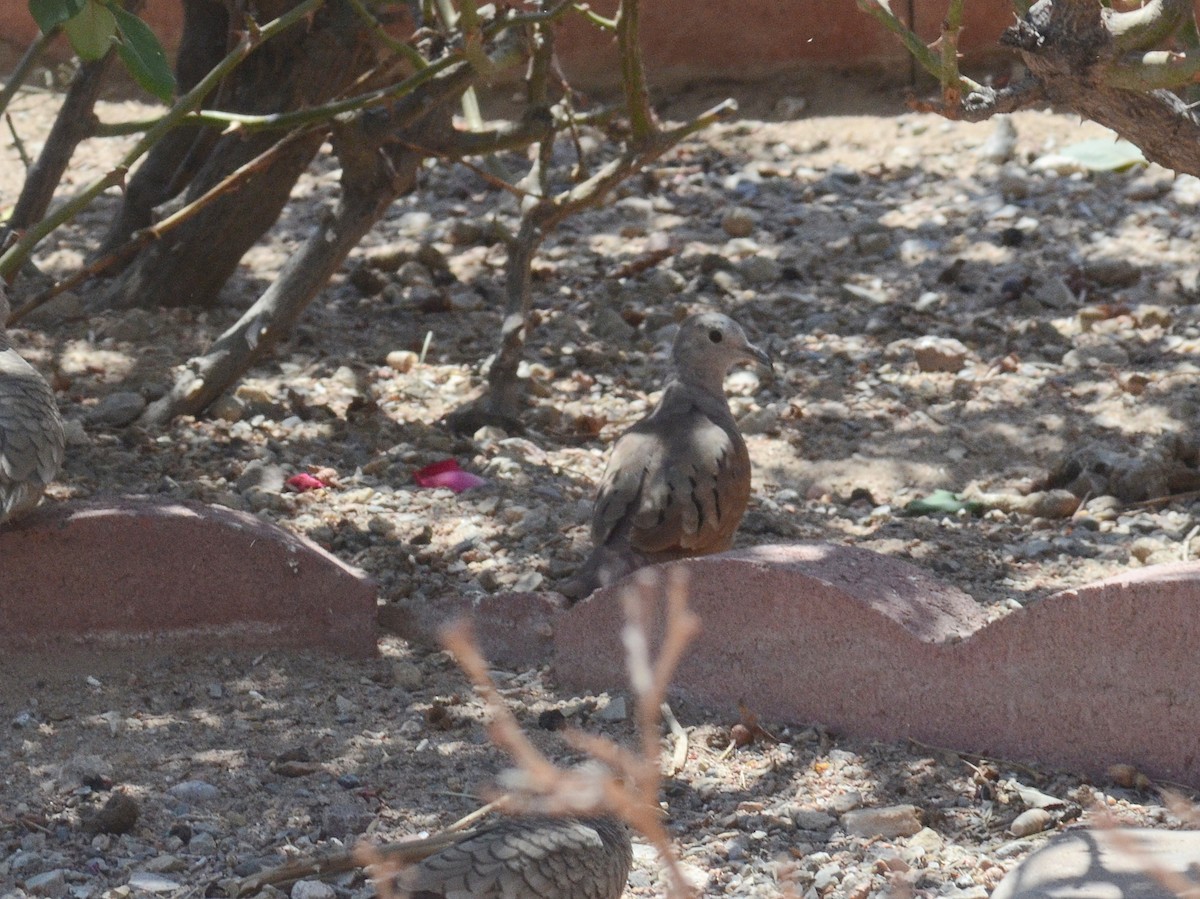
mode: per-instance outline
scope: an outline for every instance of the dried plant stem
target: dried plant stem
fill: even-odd
[[[608,767],[606,772],[560,769],[542,754],[525,735],[491,681],[486,663],[475,644],[469,622],[457,621],[443,632],[443,640],[484,700],[490,715],[489,736],[516,761],[523,790],[504,806],[511,812],[567,815],[612,814],[622,818],[656,848],[668,873],[668,896],[678,899],[694,895],[676,858],[657,803],[662,779],[660,714],[671,679],[686,648],[699,629],[699,619],[688,609],[686,575],[682,568],[670,570],[665,587],[666,601],[665,628],[658,656],[652,661],[646,614],[664,591],[661,571],[643,570],[621,597],[627,621],[622,633],[632,689],[635,697],[641,751],[633,752],[599,736],[571,730],[564,735],[570,745],[587,753]]]
[[[1112,850],[1138,863],[1143,873],[1169,893],[1180,899],[1187,897],[1195,897],[1200,891],[1200,883],[1178,871],[1172,870],[1159,862],[1139,845],[1136,839],[1119,829],[1120,824],[1106,807],[1098,807],[1094,810],[1098,819],[1097,826],[1093,831],[1099,841],[1107,843]]]
[[[235,892],[236,896],[252,895],[268,885],[276,886],[287,884],[310,877],[331,877],[361,866],[390,864],[400,867],[418,862],[460,839],[462,832],[496,810],[499,802],[493,802],[479,808],[440,831],[427,837],[413,837],[377,846],[362,845],[315,858],[299,859],[244,878],[239,882]]]
[[[668,703],[664,702],[660,708],[663,720],[669,730],[676,740],[672,756],[671,764],[667,771],[670,776],[677,776],[685,767],[689,749],[689,739],[687,731],[682,726],[677,719]]]
[[[874,18],[899,38],[916,61],[930,74],[941,82],[944,77],[950,77],[950,73],[946,70],[943,58],[926,45],[924,41],[893,14],[886,0],[856,0],[860,9]],[[954,66],[956,86],[960,94],[969,93],[980,89],[980,85],[970,79],[957,74],[957,65]],[[960,7],[959,18],[961,23],[961,3],[955,0]]]
[[[0,112],[6,111],[9,103],[24,83],[29,74],[40,59],[49,45],[59,34],[61,28],[56,26],[47,33],[41,33],[37,39],[29,46],[10,75],[8,80],[0,94]]]
[[[638,25],[640,9],[639,0],[622,0],[616,18],[616,25],[623,83],[632,134],[632,143],[635,147],[648,143],[656,130],[654,115],[649,102],[649,98],[638,40]]]
[[[941,82],[944,105],[949,109],[958,109],[961,104],[962,94],[961,87],[962,81],[958,66],[958,39],[961,32],[964,0],[951,0],[946,16],[943,21],[940,41],[942,62]]]

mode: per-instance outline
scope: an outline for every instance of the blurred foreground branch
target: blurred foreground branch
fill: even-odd
[[[635,753],[605,738],[574,729],[564,732],[567,742],[603,763],[603,769],[561,769],[543,755],[522,730],[491,681],[485,661],[477,648],[468,622],[459,622],[448,629],[443,639],[486,702],[491,718],[488,728],[492,742],[509,753],[519,767],[506,781],[510,794],[500,805],[501,810],[514,814],[568,816],[611,815],[624,820],[654,846],[667,869],[670,898],[679,899],[693,895],[672,848],[658,803],[662,777],[660,708],[683,652],[699,630],[699,619],[688,609],[686,573],[677,567],[667,574],[665,630],[658,658],[651,660],[647,615],[664,591],[662,570],[648,568],[638,573],[621,597],[626,619],[623,635],[641,745]]]

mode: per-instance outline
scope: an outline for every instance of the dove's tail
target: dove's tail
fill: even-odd
[[[650,560],[627,545],[619,546],[610,543],[597,547],[574,574],[558,586],[558,590],[573,603],[586,597],[596,590],[614,583],[635,570],[647,564]]]

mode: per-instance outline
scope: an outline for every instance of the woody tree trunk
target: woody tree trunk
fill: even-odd
[[[169,234],[142,250],[114,283],[106,300],[113,307],[212,306],[243,255],[278,218],[295,183],[324,141],[324,131],[316,130],[293,138],[266,165]],[[319,105],[343,93],[374,59],[368,31],[348,3],[335,0],[322,6],[306,25],[297,26],[258,48],[227,80],[208,107],[238,113],[268,115]],[[234,129],[214,139],[211,129],[188,129],[172,136],[158,146],[136,178],[104,246],[119,246],[136,228],[148,224],[152,208],[173,195],[184,206],[278,142],[280,136],[270,130],[247,134]],[[244,24],[223,18],[225,5],[217,0],[188,0],[185,26],[193,32],[185,38],[180,64],[202,74],[223,54],[226,37],[219,26],[241,28]],[[265,0],[255,5],[260,17],[273,18],[298,4],[298,0]]]

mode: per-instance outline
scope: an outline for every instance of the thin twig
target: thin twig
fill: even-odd
[[[616,26],[621,64],[622,80],[631,129],[633,146],[639,147],[650,142],[656,130],[655,118],[650,103],[638,38],[639,0],[621,0],[616,19]]]
[[[1024,772],[1034,778],[1040,780],[1046,775],[1036,769],[1024,764],[992,756],[968,752],[953,748],[928,744],[911,737],[906,741],[919,748],[927,751],[957,755],[965,760],[974,759],[978,761],[993,762],[1003,766],[1016,769]]]
[[[687,731],[681,725],[667,702],[663,702],[660,708],[662,717],[670,732],[675,738],[675,744],[671,764],[667,772],[671,776],[677,776],[685,767],[689,750],[689,739]]]
[[[411,837],[377,846],[360,845],[348,850],[341,850],[320,856],[298,859],[244,878],[239,882],[234,892],[237,897],[255,893],[269,885],[276,886],[311,877],[328,878],[366,864],[378,864],[385,861],[401,865],[411,864],[426,858],[460,839],[462,833],[496,810],[499,803],[493,802],[479,808],[443,829],[426,837]]]
[[[49,45],[60,32],[60,27],[56,26],[47,33],[43,33],[29,46],[12,72],[4,88],[0,93],[0,112],[6,111],[10,102],[24,83],[30,72],[37,63]]]
[[[1144,508],[1179,501],[1183,501],[1200,498],[1200,490],[1193,490],[1172,494],[1166,495],[1144,500],[1128,503],[1129,508]]]
[[[11,114],[6,112],[4,116],[14,145],[27,172],[33,164],[33,161],[27,150],[24,142],[16,130]]]
[[[355,13],[365,23],[378,40],[394,52],[408,61],[419,70],[428,65],[428,61],[416,49],[406,42],[395,39],[388,34],[379,19],[363,4],[362,0],[347,0]]]

